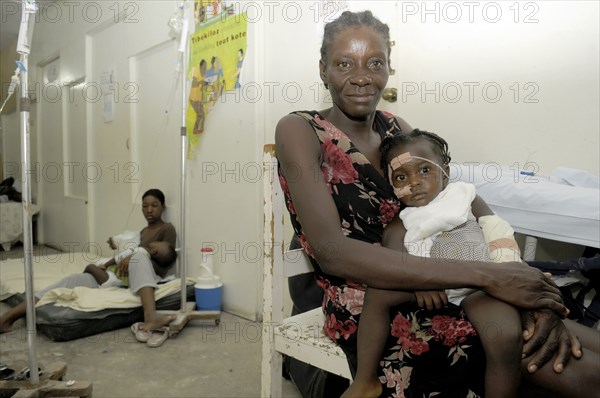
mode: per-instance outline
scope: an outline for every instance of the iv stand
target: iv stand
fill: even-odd
[[[188,38],[190,33],[191,13],[192,2],[188,0],[184,0],[181,5],[183,13],[180,37],[178,48],[181,58],[181,88],[182,92],[181,117],[181,125],[180,129],[181,143],[180,214],[180,241],[179,274],[181,281],[181,302],[179,311],[172,311],[164,310],[159,312],[163,314],[171,314],[176,315],[176,319],[169,324],[169,332],[171,336],[175,335],[182,330],[190,320],[214,320],[217,326],[220,322],[220,311],[195,311],[195,302],[187,302],[187,279],[186,275],[187,271],[186,234],[186,202],[187,190],[186,177],[188,144],[186,122],[187,105],[188,97],[186,87],[189,53]]]
[[[32,219],[30,177],[30,145],[29,114],[31,103],[28,94],[28,63],[35,20],[34,16],[38,9],[38,5],[35,0],[22,0],[22,16],[17,45],[17,52],[20,56],[15,74],[11,80],[7,100],[14,92],[18,83],[20,90],[20,125],[22,201],[23,242],[26,308],[26,326],[27,332],[29,373],[26,381],[0,381],[0,397],[9,392],[11,397],[16,390],[16,395],[23,396],[68,396],[91,397],[92,387],[91,382],[64,382],[60,381],[66,371],[66,365],[62,363],[52,363],[44,371],[44,382],[40,384],[40,376],[37,359],[35,301],[33,279],[33,254]]]
[[[37,11],[38,7],[36,1],[22,0],[22,17],[17,46],[17,51],[20,55],[20,60],[18,64],[20,69],[20,105],[21,159],[22,198],[23,214],[23,236],[26,303],[27,307],[26,318],[30,376],[30,381],[34,384],[39,383],[38,366],[36,356],[36,323],[33,278],[32,259],[33,248],[32,237],[32,222],[30,176],[30,141],[29,120],[30,100],[28,96],[28,59],[35,20],[33,16]]]

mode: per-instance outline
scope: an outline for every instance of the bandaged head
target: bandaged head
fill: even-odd
[[[395,195],[399,198],[411,194],[411,186],[407,185],[401,188],[395,187],[393,183],[393,179],[392,177],[393,171],[397,169],[403,165],[410,162],[415,159],[427,161],[427,162],[432,164],[441,170],[443,174],[446,178],[450,178],[444,168],[434,161],[433,160],[417,156],[413,156],[410,152],[405,152],[390,160],[388,167],[388,175],[390,184],[393,186]]]

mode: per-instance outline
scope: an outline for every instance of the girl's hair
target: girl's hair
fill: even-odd
[[[356,27],[367,26],[371,27],[381,34],[388,47],[388,57],[391,52],[389,27],[374,16],[371,11],[367,10],[366,11],[358,12],[345,11],[335,20],[326,24],[324,30],[323,42],[320,50],[321,58],[325,63],[327,60],[327,53],[332,42],[336,35],[347,28]]]
[[[380,144],[381,160],[381,166],[387,178],[387,172],[389,160],[388,158],[390,151],[402,144],[406,144],[421,140],[427,141],[431,144],[433,149],[439,156],[442,162],[441,166],[445,166],[449,164],[451,160],[447,142],[435,133],[417,129],[415,129],[406,134],[401,132],[384,138]]]
[[[165,241],[159,241],[155,243],[163,244],[167,244],[167,249],[165,252],[161,252],[157,255],[152,256],[152,260],[157,263],[161,267],[167,267],[174,263],[177,258],[177,253],[175,249],[172,245]]]
[[[152,196],[156,198],[160,201],[162,205],[165,205],[165,197],[164,193],[161,190],[157,189],[149,189],[143,194],[142,199],[142,201],[145,197],[150,196]]]

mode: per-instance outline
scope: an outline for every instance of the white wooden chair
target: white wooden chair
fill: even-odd
[[[263,158],[264,202],[264,248],[263,285],[263,315],[261,393],[261,397],[280,397],[282,393],[282,354],[286,355],[351,380],[352,378],[345,354],[339,347],[323,333],[324,316],[320,307],[292,317],[284,318],[284,287],[289,277],[313,271],[312,265],[301,250],[286,250],[283,243],[284,229],[284,219],[288,216],[283,195],[277,174],[277,161],[275,157],[275,147],[272,143],[264,146]]]

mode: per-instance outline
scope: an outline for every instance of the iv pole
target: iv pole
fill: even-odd
[[[187,51],[189,32],[189,2],[185,1],[181,6],[183,9],[183,16],[180,41],[178,51],[181,55],[181,65],[182,69],[181,82],[182,99],[181,114],[181,126],[180,130],[181,138],[181,167],[180,190],[180,213],[181,237],[180,241],[181,253],[180,261],[181,295],[181,304],[180,308],[182,313],[186,307],[187,298],[186,275],[187,270],[186,235],[186,197],[187,193],[186,176],[186,164],[188,143],[186,125],[187,94],[186,89],[188,54],[188,49]]]
[[[17,389],[15,396],[74,396],[87,397],[91,396],[92,386],[90,382],[58,381],[65,375],[66,367],[63,363],[50,364],[44,371],[45,378],[44,383],[40,383],[40,374],[37,360],[36,337],[36,320],[33,278],[33,254],[32,221],[30,175],[30,143],[29,114],[31,103],[28,94],[28,63],[35,20],[34,16],[38,10],[38,3],[34,0],[22,0],[22,16],[17,45],[17,52],[20,56],[15,73],[11,78],[7,97],[0,108],[0,112],[18,85],[20,90],[20,135],[21,157],[22,199],[23,245],[26,309],[26,320],[29,372],[25,381],[0,381],[0,396],[5,396],[5,392],[11,392],[11,397]]]
[[[35,18],[33,18],[38,8],[37,2],[22,0],[22,17],[17,46],[17,52],[21,55],[18,64],[20,71],[20,121],[21,143],[21,163],[23,222],[24,265],[26,301],[27,308],[26,317],[30,378],[31,383],[35,384],[39,383],[38,366],[36,356],[36,325],[32,262],[33,245],[32,240],[32,225],[30,175],[30,141],[29,120],[30,100],[28,96],[28,61]]]
[[[195,311],[195,302],[187,302],[187,279],[186,274],[187,270],[186,235],[186,198],[187,194],[186,171],[188,144],[186,122],[188,96],[186,88],[187,86],[187,75],[189,56],[189,49],[188,40],[190,32],[190,24],[193,23],[191,8],[194,3],[188,0],[183,0],[180,6],[181,20],[175,21],[171,20],[170,25],[176,25],[181,24],[180,27],[171,26],[176,31],[180,31],[178,51],[181,61],[181,88],[182,92],[181,119],[181,125],[180,129],[181,141],[180,216],[180,241],[179,274],[181,281],[181,299],[180,310],[176,312],[170,311],[160,311],[161,313],[174,314],[178,317],[169,325],[170,335],[174,335],[181,331],[190,320],[214,320],[217,326],[220,322],[220,311]]]

